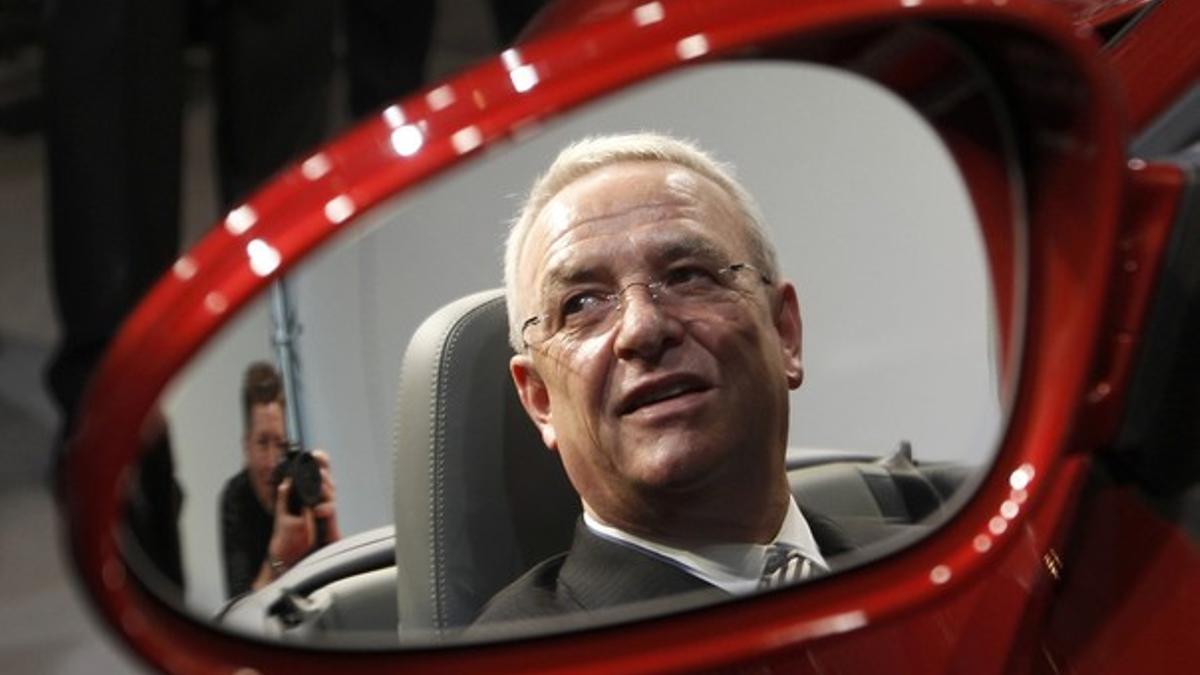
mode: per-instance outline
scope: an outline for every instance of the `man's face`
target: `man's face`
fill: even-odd
[[[286,440],[283,411],[280,402],[251,405],[250,426],[243,440],[243,446],[246,465],[256,496],[266,509],[271,510],[274,502],[274,487],[271,482],[271,475],[282,454]]]
[[[559,452],[570,479],[587,506],[606,521],[635,530],[653,531],[655,510],[705,496],[735,499],[781,481],[787,434],[788,390],[800,385],[800,323],[794,289],[787,283],[765,284],[753,273],[740,275],[734,301],[682,311],[656,303],[644,285],[628,287],[610,328],[573,340],[559,333],[513,359],[511,369],[523,402],[548,445]],[[629,162],[604,167],[567,186],[547,204],[533,225],[523,248],[518,279],[524,312],[535,315],[582,291],[614,291],[700,264],[712,269],[753,260],[742,220],[731,199],[711,181],[679,166],[656,162]]]

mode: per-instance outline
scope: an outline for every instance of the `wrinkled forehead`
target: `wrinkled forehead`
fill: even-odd
[[[586,175],[563,188],[545,206],[534,221],[524,242],[518,278],[522,289],[535,289],[547,274],[560,273],[565,267],[586,267],[600,261],[628,258],[670,257],[691,250],[716,257],[743,257],[748,254],[747,229],[732,199],[713,181],[688,169],[665,162],[627,162],[607,166]]]

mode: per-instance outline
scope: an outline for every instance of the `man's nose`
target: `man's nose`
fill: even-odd
[[[634,284],[624,289],[615,328],[614,349],[618,357],[628,359],[656,360],[666,349],[679,343],[682,338],[683,324],[661,305],[651,288],[644,284]]]

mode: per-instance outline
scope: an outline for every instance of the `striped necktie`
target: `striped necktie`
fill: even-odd
[[[812,561],[804,556],[796,549],[787,545],[775,544],[770,547],[765,558],[764,566],[759,583],[759,589],[774,588],[805,579],[812,575],[813,569]]]

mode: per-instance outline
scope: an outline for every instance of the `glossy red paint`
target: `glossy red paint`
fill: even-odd
[[[410,668],[431,672],[651,672],[758,666],[790,672],[1027,672],[1043,666],[1036,632],[1055,600],[1056,563],[1073,524],[1106,515],[1106,503],[1083,502],[1089,513],[1075,517],[1094,445],[1105,440],[1079,431],[1089,417],[1086,392],[1104,378],[1117,401],[1123,384],[1120,350],[1101,337],[1106,326],[1135,332],[1152,283],[1114,281],[1120,200],[1127,189],[1120,101],[1094,39],[1080,34],[1068,15],[1035,0],[982,3],[966,0],[853,0],[803,3],[762,0],[661,1],[662,19],[640,28],[630,17],[640,2],[566,3],[543,14],[538,32],[509,57],[536,68],[539,84],[525,94],[517,93],[500,58],[447,82],[455,102],[435,111],[424,92],[399,103],[288,170],[223,221],[163,279],[122,330],[95,379],[67,475],[70,545],[81,577],[102,616],[152,664],[173,672],[232,672],[247,666],[263,672],[320,673]],[[933,536],[885,560],[811,585],[689,613],[582,633],[467,648],[347,653],[266,646],[212,631],[145,593],[127,573],[118,549],[117,522],[140,425],[169,379],[251,296],[376,204],[469,156],[570,107],[681,64],[678,41],[703,34],[709,59],[730,58],[750,48],[859,67],[912,95],[927,80],[886,61],[864,66],[855,47],[888,34],[894,24],[916,19],[939,22],[989,62],[1013,94],[1014,110],[1027,134],[1027,296],[1006,299],[1025,319],[1006,353],[1020,368],[1009,426],[994,467],[969,504]],[[967,114],[931,119],[962,166],[995,260],[1016,244],[1001,233],[1013,216],[1005,140]],[[1153,198],[1171,193],[1154,169],[1134,175],[1132,218],[1158,212]],[[1131,90],[1137,127],[1165,101],[1172,81]],[[1135,257],[1151,270],[1161,256],[1162,239],[1154,225],[1132,231]],[[1094,663],[1100,657],[1083,638],[1066,630],[1055,663]],[[245,249],[253,240],[277,250],[281,264],[261,275],[250,270]],[[420,133],[423,145],[411,156],[397,156],[388,139],[406,124]],[[1123,58],[1127,80],[1138,72],[1140,35]],[[1153,519],[1141,514],[1118,522],[1122,531]],[[1186,558],[1178,542],[1164,534],[1165,552]]]
[[[1137,349],[1141,343],[1141,333],[1163,262],[1162,257],[1173,222],[1177,214],[1186,178],[1178,166],[1163,164],[1150,164],[1136,159],[1129,162],[1122,227],[1117,244],[1118,258],[1112,272],[1112,288],[1108,311],[1100,338],[1100,350],[1088,390],[1080,424],[1079,447],[1089,449],[1098,447],[1116,433]]]
[[[1061,547],[1065,582],[1055,593],[1034,651],[1043,655],[1042,672],[1127,673],[1192,673],[1200,653],[1194,639],[1194,627],[1200,624],[1200,551],[1179,526],[1178,516],[1151,507],[1120,472],[1120,462],[1114,475],[1100,472],[1088,476],[1078,516],[1071,520],[1071,539]],[[1078,427],[1076,447],[1090,452],[1111,441],[1124,409],[1132,365],[1142,341],[1152,288],[1159,282],[1164,250],[1187,179],[1179,166],[1130,161],[1129,188],[1113,279],[1112,306],[1101,334],[1101,354]]]
[[[1116,673],[1193,673],[1198,659],[1194,633],[1200,622],[1200,556],[1194,544],[1175,526],[1147,505],[1131,486],[1099,481],[1088,489],[1086,514],[1078,520],[1077,542],[1071,552],[1076,569],[1066,580],[1047,623],[1043,650],[1052,667],[1068,666],[1076,672],[1103,674]]]
[[[1110,60],[1127,100],[1128,116],[1133,129],[1140,131],[1177,97],[1188,89],[1200,83],[1200,41],[1195,38],[1200,32],[1200,18],[1197,14],[1194,3],[1177,0],[1167,0],[1159,3],[1138,22],[1137,28],[1111,47]]]

